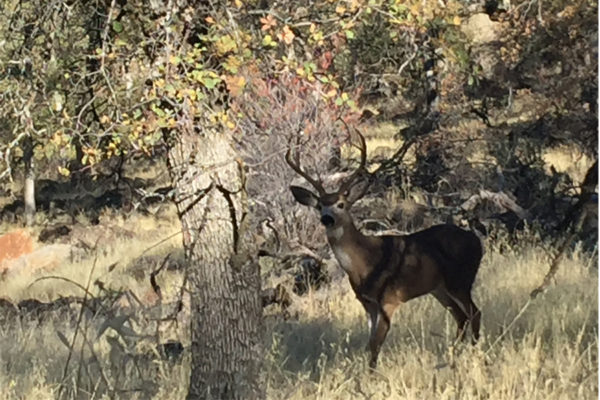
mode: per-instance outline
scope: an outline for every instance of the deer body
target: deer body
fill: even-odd
[[[365,236],[356,228],[349,212],[350,205],[365,193],[356,196],[350,183],[356,176],[355,172],[336,193],[327,193],[318,181],[311,179],[300,167],[298,162],[293,163],[289,150],[286,159],[292,168],[308,180],[317,189],[318,194],[297,186],[291,186],[292,194],[299,203],[316,208],[320,212],[321,222],[326,228],[328,242],[338,262],[347,274],[352,288],[367,313],[370,334],[368,346],[371,353],[370,366],[375,368],[380,348],[389,330],[392,316],[400,304],[426,294],[431,294],[446,308],[450,311],[457,324],[457,337],[464,339],[466,325],[470,321],[474,340],[478,339],[481,314],[471,298],[471,290],[483,253],[480,239],[473,233],[449,224],[437,225],[409,235],[389,236]],[[366,160],[366,145],[364,139],[361,134],[361,169]]]

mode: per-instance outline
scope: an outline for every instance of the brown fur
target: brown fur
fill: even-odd
[[[380,348],[389,330],[392,316],[399,305],[414,298],[430,293],[446,308],[450,310],[457,324],[459,338],[464,338],[466,324],[470,321],[474,340],[479,337],[480,312],[471,298],[471,289],[477,273],[483,253],[481,244],[476,235],[452,225],[438,225],[406,236],[364,236],[354,226],[349,209],[354,202],[366,193],[367,185],[360,192],[354,184],[360,172],[365,170],[366,158],[366,142],[362,134],[357,130],[360,141],[361,156],[359,168],[343,182],[336,193],[326,193],[320,180],[311,178],[300,166],[298,156],[293,157],[290,148],[286,154],[286,160],[290,167],[309,182],[317,190],[318,195],[302,187],[290,186],[293,196],[300,204],[316,208],[321,213],[321,221],[326,227],[329,244],[342,268],[346,271],[355,294],[367,313],[371,327],[368,347],[371,353],[370,366],[375,368]]]
[[[319,210],[323,216],[330,217],[327,233],[329,243],[338,261],[348,275],[352,287],[358,299],[364,306],[372,327],[368,346],[371,353],[370,365],[375,368],[380,348],[389,330],[392,315],[400,304],[426,294],[432,294],[445,308],[449,309],[457,324],[457,337],[464,338],[466,325],[470,321],[474,342],[479,337],[480,312],[471,298],[471,290],[482,256],[481,243],[475,234],[452,225],[437,225],[410,235],[398,236],[365,236],[355,228],[344,196],[334,193],[312,198],[310,204]],[[304,198],[296,199],[305,204]],[[298,188],[293,192],[298,195]],[[343,203],[344,207],[337,207]]]

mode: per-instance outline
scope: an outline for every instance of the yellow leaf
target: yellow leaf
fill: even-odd
[[[237,50],[237,45],[234,39],[229,35],[226,35],[220,38],[219,38],[215,44],[215,45],[218,55],[223,55],[229,52]]]
[[[337,91],[336,89],[332,89],[330,90],[326,93],[326,97],[331,98],[336,96],[337,95]]]
[[[461,23],[461,18],[458,16],[454,16],[453,20],[453,24],[456,25],[460,25]]]
[[[62,175],[67,177],[70,176],[70,170],[64,167],[60,166],[58,168],[58,172]]]
[[[212,24],[211,25],[215,23],[215,21],[213,17],[209,16],[205,18],[205,20],[208,24]]]
[[[419,15],[420,11],[420,6],[417,2],[410,7],[410,13],[415,16]]]
[[[231,95],[235,97],[239,96],[243,91],[246,84],[246,79],[242,76],[226,76],[222,78],[225,82],[228,90]]]
[[[271,36],[272,35],[265,35],[265,36],[262,41],[263,46],[267,46],[272,47],[276,46],[276,43]]]
[[[243,6],[243,2],[240,0],[235,0],[234,2],[237,8],[241,8]]]
[[[242,60],[238,57],[233,55],[229,55],[223,64],[223,67],[229,72],[235,74],[238,72],[238,68],[242,65]]]
[[[344,14],[346,10],[347,9],[343,6],[341,5],[337,5],[339,6],[336,6],[335,12],[340,15]]]

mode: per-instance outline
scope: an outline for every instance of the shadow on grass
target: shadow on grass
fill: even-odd
[[[312,378],[325,361],[329,362],[345,358],[357,363],[366,363],[365,348],[368,340],[367,327],[359,323],[350,327],[341,325],[338,321],[322,318],[308,321],[278,321],[270,328],[273,333],[267,346],[275,357],[275,361],[284,371],[295,374],[302,373],[308,373]]]

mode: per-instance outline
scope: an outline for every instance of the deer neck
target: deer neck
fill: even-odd
[[[370,237],[365,236],[355,227],[353,223],[349,223],[340,225],[334,228],[327,229],[327,237],[331,248],[337,260],[340,265],[350,277],[351,281],[359,280],[365,277],[370,271],[368,260],[368,255],[370,251]]]

